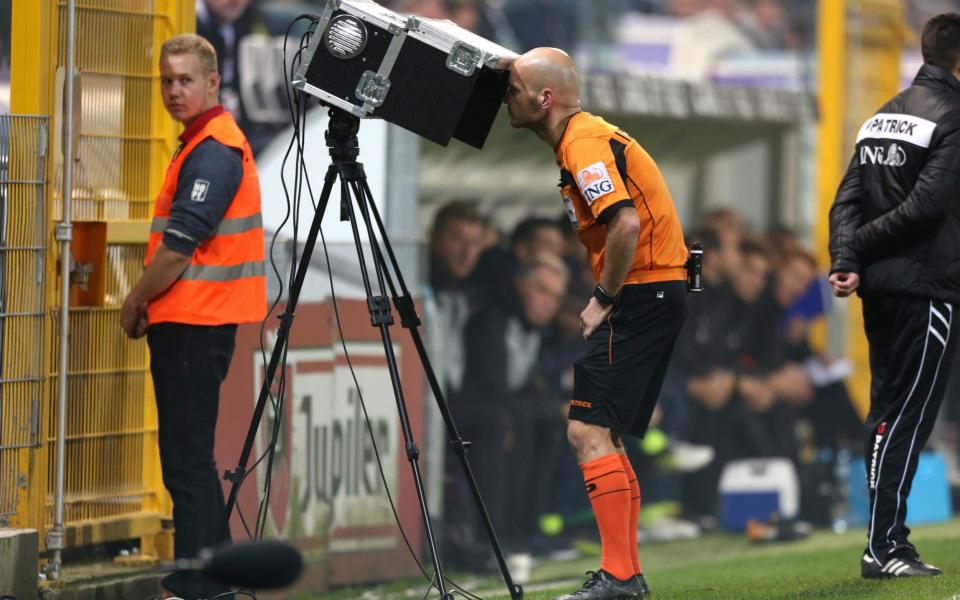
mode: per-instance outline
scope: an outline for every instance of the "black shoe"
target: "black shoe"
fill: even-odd
[[[634,598],[639,599],[645,598],[651,593],[643,574],[637,574],[633,576],[631,583],[631,588],[634,594]]]
[[[617,579],[603,570],[586,572],[590,577],[579,590],[553,599],[554,600],[633,600],[644,597],[644,595],[638,595],[640,587],[636,584],[637,576],[624,581]],[[643,588],[646,589],[646,582],[642,581]]]
[[[864,554],[861,560],[861,576],[866,579],[877,579],[899,577],[930,577],[942,575],[942,571],[938,568],[921,561],[918,555],[912,554],[890,557],[882,566],[868,554]]]

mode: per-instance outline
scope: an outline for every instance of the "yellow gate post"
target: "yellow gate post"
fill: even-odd
[[[899,90],[900,55],[903,39],[903,9],[901,0],[821,0],[818,4],[817,36],[818,42],[820,121],[818,132],[818,215],[815,239],[820,265],[829,265],[828,242],[830,209],[839,184],[854,150],[856,135],[863,121]],[[857,297],[846,299],[846,317],[843,329],[845,354],[853,364],[853,371],[848,386],[853,401],[861,417],[865,417],[869,406],[870,375],[868,349],[863,327],[861,303]],[[816,344],[822,348],[826,345],[826,335],[822,328],[816,332]]]

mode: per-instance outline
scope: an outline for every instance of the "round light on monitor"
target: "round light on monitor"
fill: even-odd
[[[352,59],[359,55],[365,47],[367,42],[367,29],[362,21],[350,15],[340,15],[332,20],[325,35],[325,45],[330,54],[337,58],[344,59]]]

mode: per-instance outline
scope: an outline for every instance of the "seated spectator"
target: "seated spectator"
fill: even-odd
[[[510,242],[514,254],[520,263],[526,262],[535,256],[544,253],[549,253],[560,257],[564,247],[563,235],[556,223],[548,219],[539,217],[530,217],[520,222],[513,231]]]
[[[773,297],[780,312],[777,334],[784,364],[768,378],[779,400],[795,407],[795,428],[803,433],[798,442],[802,445],[797,462],[801,485],[801,514],[804,519],[818,525],[829,525],[834,517],[833,502],[837,494],[833,479],[834,465],[840,449],[860,451],[863,427],[844,385],[847,374],[832,358],[814,353],[809,345],[810,308],[800,305],[813,289],[815,294],[821,292],[815,259],[804,250],[794,249],[781,254],[776,271]]]
[[[817,447],[835,450],[842,448],[859,448],[862,436],[862,426],[845,387],[846,369],[834,368],[836,360],[824,354],[817,354],[811,349],[809,341],[810,317],[807,310],[798,306],[798,302],[810,294],[811,287],[820,292],[816,262],[812,255],[802,250],[796,250],[784,255],[779,262],[775,287],[775,299],[782,313],[779,336],[783,347],[783,356],[791,368],[802,372],[813,392],[808,402],[800,401],[804,409],[802,416],[812,421],[814,440]],[[789,381],[777,383],[779,394],[788,401],[796,402],[798,397],[787,390],[799,390],[800,381]]]
[[[731,411],[729,406],[735,395],[736,374],[727,351],[727,334],[736,300],[730,283],[731,275],[738,267],[740,259],[739,244],[724,247],[722,237],[714,227],[703,229],[696,237],[704,244],[703,271],[704,294],[690,296],[688,316],[675,349],[671,372],[681,390],[686,392],[686,403],[682,406],[687,412],[685,425],[677,428],[685,440],[714,448],[715,460],[705,468],[684,478],[682,495],[685,513],[695,518],[716,513],[717,487],[722,467],[732,454],[729,437],[723,433],[729,425]]]
[[[512,551],[523,549],[536,527],[536,518],[539,513],[539,496],[546,484],[542,482],[545,464],[542,449],[536,443],[537,435],[544,423],[550,423],[549,430],[561,431],[561,403],[554,398],[547,399],[537,391],[534,376],[546,329],[554,320],[561,306],[568,279],[566,267],[558,257],[549,253],[539,253],[520,265],[512,286],[514,301],[487,305],[471,318],[465,331],[467,369],[464,375],[462,392],[451,403],[451,410],[460,425],[464,438],[474,443],[470,459],[493,523],[498,528],[505,546]],[[464,511],[447,511],[462,522]],[[476,527],[476,538],[483,541],[484,533]]]
[[[453,201],[440,208],[435,216],[430,236],[429,284],[424,289],[425,312],[432,363],[440,383],[448,395],[459,392],[464,368],[463,331],[469,318],[477,306],[477,294],[470,281],[480,256],[486,223],[471,203]]]
[[[555,222],[541,217],[528,217],[520,222],[514,229],[509,240],[509,248],[494,246],[487,249],[481,256],[473,281],[482,294],[484,303],[502,303],[511,301],[511,294],[504,295],[504,290],[510,290],[519,265],[537,255],[545,253],[561,256],[564,249],[564,241],[562,232]]]
[[[794,229],[788,226],[782,224],[778,224],[771,229],[767,237],[771,245],[775,260],[779,262],[784,257],[796,251],[805,252],[802,242]]]
[[[716,511],[717,485],[723,466],[732,459],[760,457],[795,457],[797,453],[792,426],[792,411],[789,405],[779,402],[770,375],[782,366],[775,333],[779,314],[770,298],[771,259],[767,247],[760,241],[748,237],[739,244],[739,266],[730,278],[732,299],[713,337],[712,364],[700,367],[705,373],[689,380],[687,388],[695,402],[694,430],[691,435],[692,442],[714,445],[717,459],[705,470],[691,475],[685,485],[685,494],[693,514],[712,515]]]
[[[580,317],[585,301],[592,293],[592,287],[572,279],[553,326],[545,334],[535,375],[536,392],[542,399],[544,406],[544,426],[538,429],[538,445],[547,455],[547,460],[541,461],[542,493],[536,504],[541,515],[550,514],[556,526],[553,531],[541,531],[542,534],[552,536],[551,540],[544,539],[544,545],[557,548],[572,535],[576,535],[579,525],[587,530],[586,535],[593,537],[596,528],[588,498],[584,494],[580,465],[566,441],[565,419],[573,393],[573,362],[584,350],[586,343],[583,337]],[[564,260],[572,273],[580,270],[575,261]],[[582,265],[589,270],[584,256]]]
[[[571,282],[571,294],[582,287],[586,294],[580,296],[581,303],[583,297],[589,297],[595,284],[595,280],[590,265],[586,249],[579,239],[577,231],[572,227],[568,216],[565,211],[556,221],[557,227],[561,233],[562,245],[561,256],[567,265],[570,272]]]
[[[827,356],[815,354],[809,344],[810,317],[804,307],[798,307],[798,302],[808,295],[812,286],[819,292],[816,262],[812,255],[801,249],[793,249],[781,254],[778,260],[769,301],[772,308],[772,318],[769,325],[774,343],[770,352],[775,362],[774,368],[767,373],[766,380],[776,399],[800,409],[797,416],[810,421],[812,426],[813,442],[817,447],[835,450],[841,447],[859,446],[863,429],[843,384],[845,377],[842,369],[831,369],[834,361]]]

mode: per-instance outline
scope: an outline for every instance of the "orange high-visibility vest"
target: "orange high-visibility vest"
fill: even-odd
[[[217,325],[258,321],[264,318],[266,310],[266,283],[264,265],[264,243],[259,182],[250,145],[230,114],[225,112],[213,118],[185,144],[169,165],[156,205],[147,250],[145,265],[149,264],[166,228],[182,165],[185,159],[201,141],[209,137],[242,152],[243,175],[241,184],[213,235],[198,246],[182,276],[165,291],[148,302],[147,313],[149,323],[171,322],[200,325]]]

